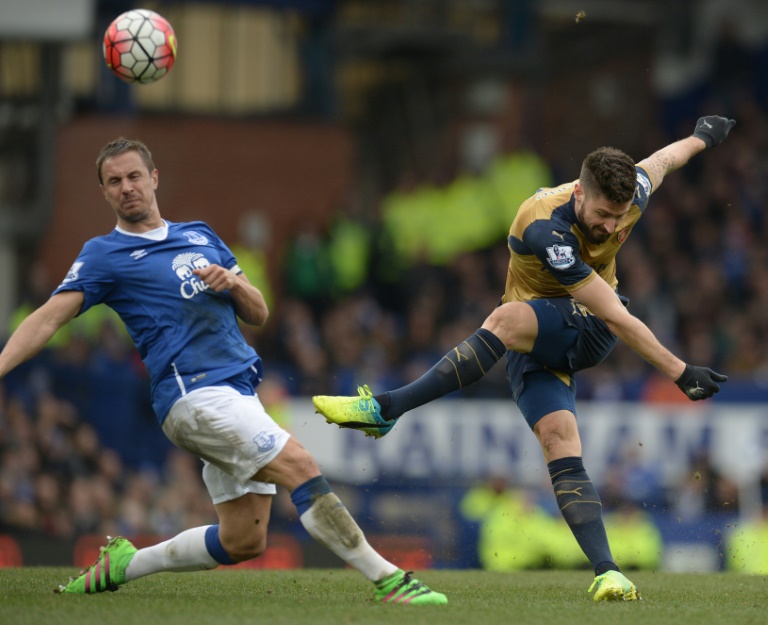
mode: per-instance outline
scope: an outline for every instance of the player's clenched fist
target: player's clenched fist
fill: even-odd
[[[203,268],[196,269],[192,272],[205,282],[211,288],[216,292],[220,292],[224,290],[231,289],[236,282],[237,278],[233,272],[216,264],[212,264]]]
[[[683,373],[675,382],[680,389],[693,401],[709,398],[720,390],[720,383],[727,381],[727,376],[715,372],[708,368],[695,366],[687,364]]]
[[[705,116],[698,119],[693,136],[702,140],[706,144],[707,148],[715,147],[724,141],[731,129],[736,124],[735,120],[717,116]]]

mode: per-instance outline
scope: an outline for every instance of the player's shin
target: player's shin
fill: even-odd
[[[369,545],[362,531],[322,476],[318,476],[297,487],[291,494],[291,498],[299,513],[301,522],[310,535],[371,581],[378,581],[390,575],[398,570],[396,566],[386,560]]]
[[[566,457],[549,462],[548,467],[553,487],[559,508],[579,545],[595,569],[597,576],[609,570],[619,570],[613,561],[602,517],[602,505],[599,497],[584,468],[581,457]]]

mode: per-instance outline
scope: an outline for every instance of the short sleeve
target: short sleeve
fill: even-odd
[[[637,174],[636,177],[637,182],[636,187],[633,205],[637,205],[641,212],[644,211],[648,203],[650,196],[654,189],[652,179],[646,171],[640,167],[636,167]]]
[[[551,221],[540,220],[532,222],[523,233],[523,242],[537,257],[554,278],[566,288],[579,284],[593,273],[593,269],[584,262],[580,255],[580,246],[577,237],[569,230],[561,231],[554,228]]]
[[[229,248],[214,231],[211,227],[206,224],[203,224],[210,241],[219,253],[220,261],[221,266],[227,269],[235,269],[237,273],[237,260],[233,253]]]
[[[114,280],[105,255],[95,241],[89,241],[85,245],[59,286],[54,290],[53,294],[65,291],[81,291],[84,295],[84,300],[80,315],[93,306],[103,302],[113,287]]]

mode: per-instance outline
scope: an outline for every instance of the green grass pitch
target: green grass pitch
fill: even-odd
[[[53,588],[74,573],[74,569],[29,567],[17,569],[0,569],[0,623],[11,625],[156,625],[302,624],[315,625],[423,624],[434,625],[547,625],[552,624],[583,625],[673,625],[762,625],[768,622],[768,577],[727,574],[634,573],[630,576],[644,596],[640,602],[594,604],[586,592],[592,578],[588,572],[553,572],[543,571],[503,574],[479,571],[430,570],[416,572],[420,579],[449,596],[449,605],[420,607],[374,604],[370,584],[357,573],[345,569],[280,571],[215,571],[196,573],[152,575],[125,585],[117,592],[91,596],[54,595]]]

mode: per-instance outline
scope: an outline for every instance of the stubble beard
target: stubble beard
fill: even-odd
[[[128,223],[139,223],[145,220],[150,215],[151,211],[149,207],[142,205],[140,208],[132,210],[126,210],[119,206],[115,211],[120,219]]]
[[[583,219],[584,211],[583,206],[580,215],[577,210],[576,215],[578,226],[587,242],[596,245],[600,245],[606,242],[610,238],[611,234],[600,230],[596,227],[587,225]]]
[[[589,243],[599,245],[605,243],[610,237],[610,233],[606,233],[598,230],[595,228],[591,228],[585,229],[582,226],[582,232]]]
[[[120,218],[124,221],[130,223],[138,223],[144,220],[147,216],[147,211],[141,211],[143,212],[132,213],[130,214],[120,213]]]

